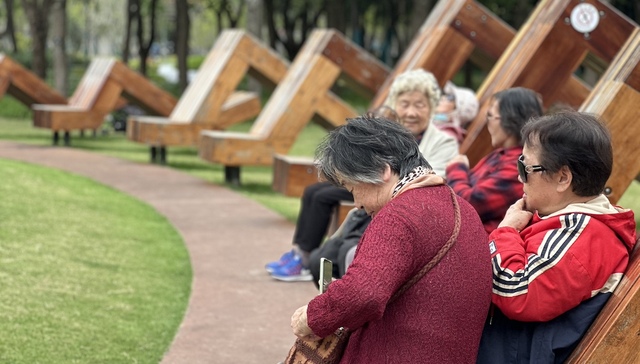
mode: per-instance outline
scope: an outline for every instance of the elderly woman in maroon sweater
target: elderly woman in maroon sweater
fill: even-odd
[[[487,315],[491,294],[490,258],[484,242],[486,235],[477,213],[469,203],[451,193],[443,178],[435,175],[420,152],[413,136],[399,124],[380,118],[365,116],[349,120],[347,124],[334,130],[317,151],[317,161],[320,173],[329,181],[343,186],[353,193],[355,204],[373,217],[359,244],[352,264],[344,276],[330,285],[327,291],[297,310],[292,317],[293,333],[301,338],[311,340],[326,336],[343,326],[352,332],[341,363],[474,363],[484,321]],[[459,205],[461,221],[458,237],[443,258],[419,280],[396,299],[391,298],[405,283],[430,262],[451,236],[455,225],[454,197]]]

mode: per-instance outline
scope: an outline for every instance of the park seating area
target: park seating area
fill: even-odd
[[[157,149],[160,162],[166,162],[165,148],[169,146],[190,146],[197,145],[201,131],[225,129],[229,126],[256,116],[262,110],[259,96],[252,92],[236,90],[246,74],[250,75],[268,89],[273,89],[283,78],[288,67],[287,61],[243,30],[229,29],[222,32],[193,79],[168,117],[156,117],[142,116],[129,118],[127,130],[129,140],[151,146],[152,156]]]
[[[639,149],[637,141],[640,126],[630,121],[640,116],[637,107],[640,102],[640,28],[607,3],[596,0],[542,0],[523,26],[517,32],[477,2],[469,0],[440,0],[392,71],[334,29],[316,29],[291,65],[255,38],[240,30],[225,30],[218,38],[192,83],[178,100],[117,60],[101,58],[92,62],[72,97],[67,100],[30,72],[8,57],[0,55],[0,97],[6,93],[32,107],[34,127],[52,129],[55,145],[63,131],[65,146],[70,144],[70,130],[98,129],[107,114],[125,103],[135,103],[156,116],[130,117],[127,130],[129,140],[150,146],[152,162],[166,163],[166,146],[198,146],[201,160],[225,166],[225,182],[240,185],[240,168],[244,166],[273,166],[273,189],[287,196],[300,196],[305,186],[318,181],[310,159],[288,155],[303,127],[313,121],[329,130],[343,124],[346,119],[359,113],[331,91],[338,79],[371,98],[370,110],[381,106],[394,76],[409,69],[424,68],[432,72],[442,84],[456,75],[467,61],[478,62],[491,70],[477,92],[481,107],[460,148],[474,164],[491,149],[485,116],[491,95],[502,89],[518,86],[528,87],[540,93],[547,108],[557,104],[565,104],[583,111],[602,115],[611,131],[614,142],[614,169],[606,191],[613,203],[617,201],[640,172]],[[637,314],[640,303],[640,254],[636,248],[625,278],[571,358],[570,363],[597,362],[632,362],[638,359],[635,348],[640,325]],[[586,32],[574,29],[570,23],[573,9],[582,4],[593,5],[600,17],[598,26]],[[602,63],[605,70],[593,88],[576,76],[578,68],[588,59]],[[246,74],[256,79],[273,92],[263,108],[256,93],[237,90]],[[336,209],[330,230],[336,229],[353,205],[343,204]],[[248,133],[224,131],[228,126],[257,117]]]
[[[56,145],[59,138],[59,132],[64,132],[64,145],[70,145],[70,130],[95,130],[101,126],[107,114],[124,104],[120,99],[124,97],[126,101],[135,104],[150,113],[158,115],[168,115],[176,105],[176,101],[174,97],[154,84],[146,78],[134,71],[118,60],[111,58],[97,58],[92,61],[73,94],[66,105],[37,104],[32,105],[33,115],[33,123],[35,127],[51,129],[53,133],[53,140]]]

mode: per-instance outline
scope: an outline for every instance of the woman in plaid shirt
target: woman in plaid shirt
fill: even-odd
[[[456,157],[447,165],[446,172],[448,183],[458,195],[468,201],[476,209],[488,234],[495,229],[503,218],[509,206],[522,197],[523,191],[522,184],[518,181],[517,160],[522,151],[522,143],[520,135],[521,128],[530,118],[542,115],[542,107],[539,95],[529,89],[518,87],[501,91],[493,95],[491,104],[487,114],[487,127],[491,137],[491,142],[494,150],[478,162],[476,166],[470,169],[467,155],[460,155]]]

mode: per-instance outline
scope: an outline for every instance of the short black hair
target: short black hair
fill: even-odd
[[[320,176],[337,185],[347,182],[377,184],[382,182],[380,177],[386,166],[390,166],[392,172],[402,177],[418,166],[431,167],[422,155],[415,138],[408,130],[398,123],[372,114],[368,114],[347,120],[347,123],[331,131],[316,150],[316,163]]]
[[[611,174],[613,163],[613,153],[610,132],[597,116],[586,113],[571,111],[564,111],[533,119],[523,127],[522,138],[525,144],[539,149],[539,164],[552,173],[559,171],[563,166],[567,166],[573,175],[572,187],[573,191],[577,196],[595,196],[603,192],[606,182]]]
[[[521,138],[521,130],[525,123],[534,117],[540,117],[543,113],[543,109],[540,95],[529,89],[521,87],[514,87],[496,93],[492,96],[498,103],[500,115],[500,124],[507,134],[511,136],[515,136],[520,144],[522,143]]]

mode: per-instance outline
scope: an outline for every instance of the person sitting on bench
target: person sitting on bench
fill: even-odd
[[[518,173],[516,163],[517,159],[522,153],[522,144],[520,133],[523,126],[530,118],[541,116],[543,112],[540,98],[536,93],[529,89],[519,87],[503,90],[494,95],[486,116],[487,122],[487,128],[491,137],[491,144],[495,149],[481,160],[470,170],[467,155],[459,155],[450,162],[446,170],[447,181],[456,193],[471,203],[479,214],[487,233],[491,233],[501,221],[510,205],[519,199],[523,193],[523,186],[518,180]]]
[[[386,110],[393,110],[401,124],[413,134],[419,144],[421,153],[430,163],[435,173],[444,177],[446,164],[459,153],[456,139],[435,127],[430,127],[432,116],[440,98],[441,93],[438,83],[433,74],[422,69],[417,69],[402,73],[394,79],[384,105]],[[329,224],[332,211],[341,201],[353,201],[353,197],[349,191],[327,182],[319,182],[308,187],[304,190],[298,219],[293,239],[293,249],[282,255],[279,260],[266,264],[265,269],[276,279],[283,281],[309,281],[313,279],[309,269],[309,253],[321,245]]]
[[[457,139],[458,143],[462,143],[466,134],[466,128],[471,121],[477,116],[479,105],[478,99],[472,89],[457,86],[448,80],[443,89],[443,93],[434,115],[433,120],[433,124],[440,129],[453,136]]]
[[[519,177],[523,184],[524,196],[510,207],[501,223],[489,236],[488,245],[492,257],[493,277],[492,307],[484,327],[477,363],[481,364],[524,363],[562,363],[571,353],[621,280],[629,261],[629,256],[636,240],[634,213],[611,204],[603,192],[612,170],[613,160],[611,137],[605,126],[593,115],[576,112],[562,112],[533,119],[523,127],[522,138],[524,142],[523,153],[517,161]]]

